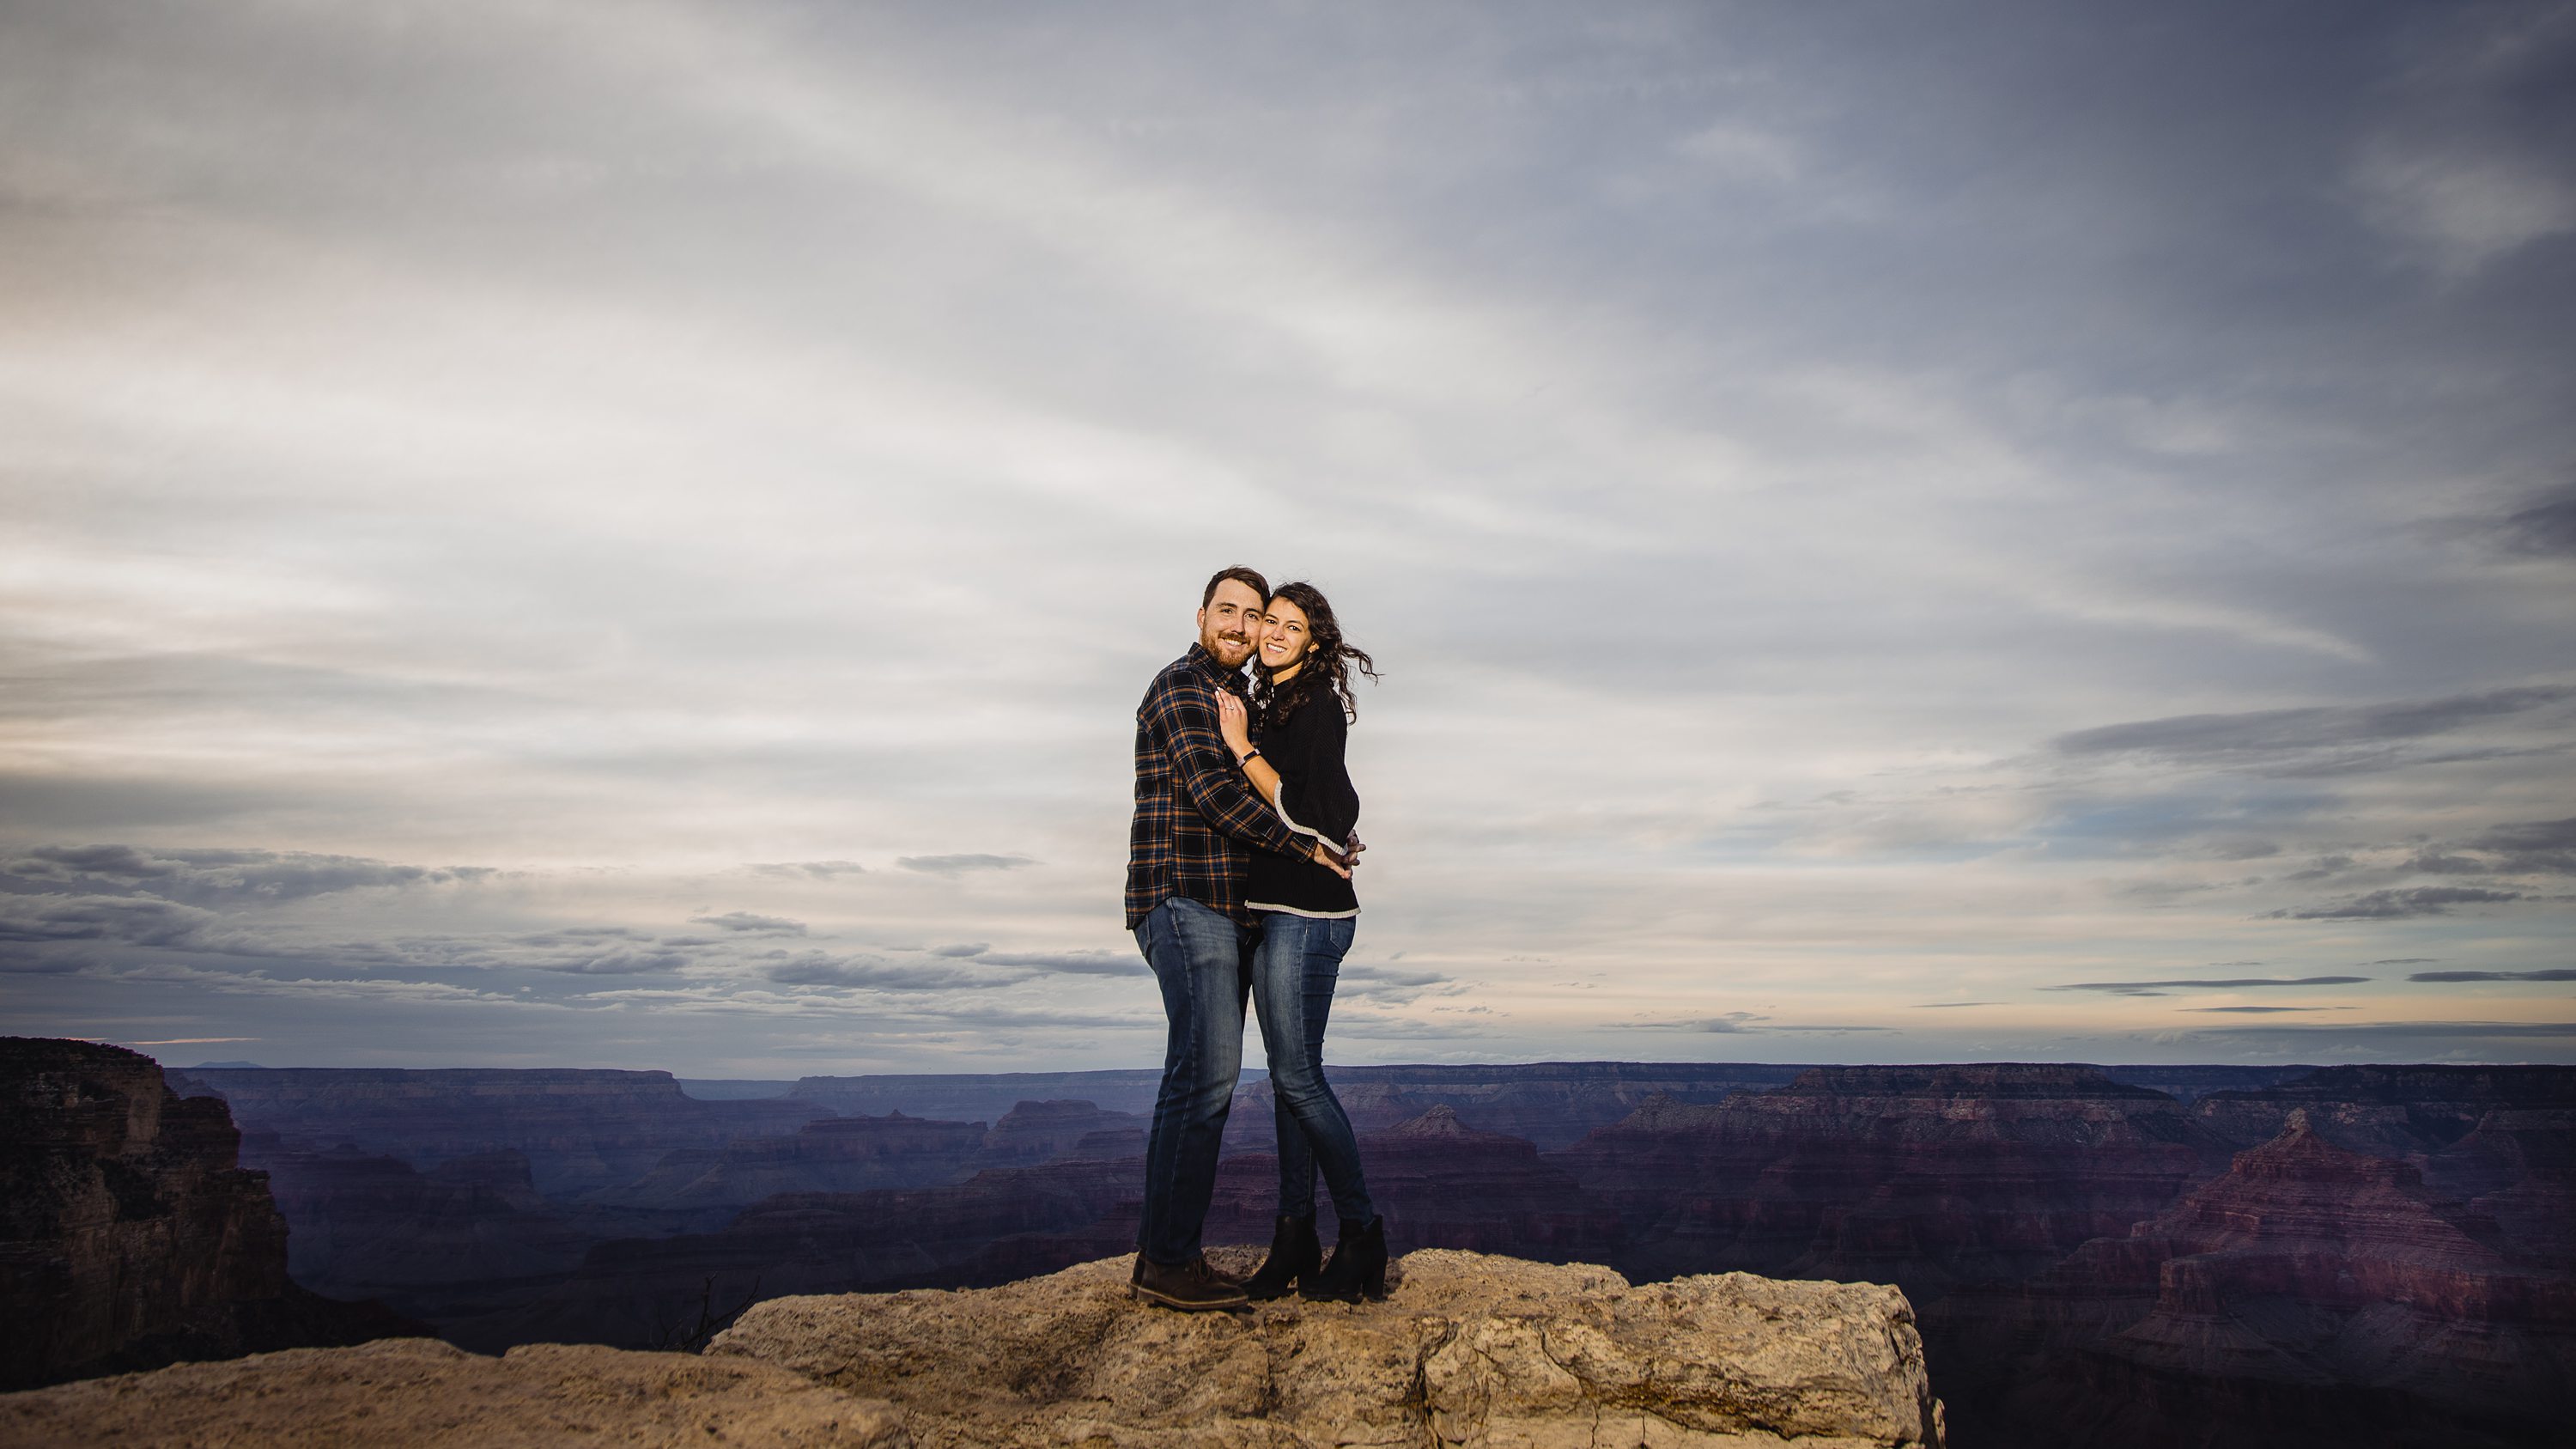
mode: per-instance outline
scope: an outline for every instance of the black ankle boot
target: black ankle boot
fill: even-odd
[[[1253,1301],[1267,1301],[1283,1297],[1297,1284],[1311,1280],[1321,1264],[1321,1250],[1313,1214],[1301,1217],[1282,1215],[1275,1220],[1273,1243],[1262,1266],[1243,1286],[1247,1297]]]
[[[1364,1223],[1347,1219],[1340,1220],[1340,1236],[1332,1256],[1320,1273],[1304,1281],[1299,1296],[1309,1300],[1357,1302],[1364,1298],[1383,1302],[1386,1296],[1385,1273],[1387,1258],[1382,1217],[1372,1217]]]

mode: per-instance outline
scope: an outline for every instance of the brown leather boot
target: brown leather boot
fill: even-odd
[[[1163,1265],[1152,1261],[1139,1252],[1131,1278],[1131,1295],[1154,1305],[1182,1311],[1226,1310],[1245,1307],[1249,1304],[1241,1284],[1213,1269],[1202,1253],[1183,1265]]]

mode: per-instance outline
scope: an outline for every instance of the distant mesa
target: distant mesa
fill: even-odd
[[[173,1085],[222,1097],[245,1131],[273,1134],[284,1151],[321,1151],[345,1142],[422,1166],[505,1149],[526,1154],[537,1190],[551,1194],[629,1184],[676,1148],[716,1149],[738,1138],[787,1132],[832,1110],[797,1100],[703,1100],[688,1096],[668,1072],[573,1069],[323,1069],[197,1068],[177,1075]]]

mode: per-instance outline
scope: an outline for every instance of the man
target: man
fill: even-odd
[[[1268,587],[1261,574],[1238,566],[1214,574],[1203,591],[1196,644],[1154,678],[1137,712],[1135,798],[1125,917],[1159,983],[1168,1023],[1166,1060],[1148,1138],[1144,1208],[1131,1290],[1144,1301],[1184,1310],[1239,1308],[1247,1302],[1240,1282],[1213,1271],[1202,1254],[1201,1235],[1239,1066],[1245,1007],[1257,934],[1243,896],[1252,849],[1311,859],[1347,875],[1340,856],[1291,830],[1250,788],[1218,730],[1217,693],[1242,694],[1241,669],[1257,645]]]

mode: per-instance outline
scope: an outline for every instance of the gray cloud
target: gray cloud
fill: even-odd
[[[2391,767],[2407,759],[2386,748],[2393,743],[2421,739],[2546,708],[2576,697],[2576,687],[2554,685],[2517,687],[2434,699],[2359,706],[2326,706],[2170,717],[2094,728],[2061,735],[2051,744],[2058,753],[2075,756],[2131,755],[2176,763],[2307,773],[2330,773]]]
[[[1392,1005],[1407,1004],[1454,984],[1453,978],[1441,972],[1404,970],[1381,966],[1345,962],[1338,972],[1338,994],[1351,997],[1365,997]]]
[[[2464,842],[2466,848],[2497,855],[2493,869],[2510,873],[2529,872],[2576,873],[2576,817],[2562,819],[2501,824]]]
[[[1012,870],[1037,864],[1035,860],[1024,856],[985,854],[950,854],[943,855],[899,857],[897,864],[906,870],[941,875],[953,875],[971,872]]]
[[[2576,818],[2502,823],[2469,838],[2419,847],[2396,868],[2415,874],[2453,875],[2576,874]]]
[[[158,947],[178,945],[198,939],[218,918],[210,911],[157,899],[110,896],[0,896],[0,943],[43,945],[76,942]]]
[[[2396,1038],[2469,1041],[2516,1040],[2555,1040],[2576,1038],[2576,1022],[2464,1022],[2429,1020],[2331,1024],[2284,1024],[2260,1026],[2194,1028],[2204,1034],[2239,1033],[2246,1034],[2293,1033],[2312,1038],[2340,1038],[2362,1041]]]
[[[937,957],[957,959],[971,958],[980,956],[990,950],[989,943],[979,943],[948,944],[932,948],[928,954]]]
[[[823,986],[889,992],[933,992],[992,984],[1001,978],[945,966],[922,964],[897,964],[860,957],[837,957],[811,953],[765,967],[761,973],[767,980],[784,985]]]
[[[2341,920],[2400,919],[2447,914],[2453,905],[2513,902],[2524,898],[2521,893],[2468,887],[2425,887],[2375,890],[2343,902],[2320,905],[2297,910],[2285,909],[2267,913],[2269,919]]]
[[[2569,487],[2511,514],[2493,528],[2494,540],[2506,553],[2529,557],[2558,558],[2576,557],[2576,487]]]
[[[788,918],[734,911],[718,915],[703,915],[690,918],[694,923],[713,925],[729,932],[769,934],[802,935],[808,933],[805,923]]]
[[[2260,1005],[2230,1005],[2185,1009],[2190,1011],[2208,1013],[2253,1014],[2273,1014],[2352,1010],[2350,1006],[2282,1006]]]
[[[2163,995],[2170,989],[2222,990],[2360,984],[2371,978],[2345,975],[2326,975],[2300,978],[2169,979],[2144,981],[2071,983],[2042,988],[2051,991],[2077,991],[2100,992],[2131,996]]]
[[[480,880],[497,872],[473,867],[423,868],[352,856],[251,849],[178,849],[153,851],[126,845],[106,844],[82,846],[40,845],[0,864],[0,873],[38,889],[134,891],[195,904],[279,903],[350,890]]]
[[[2453,970],[2412,973],[2407,979],[2414,982],[2502,982],[2506,981],[2561,982],[2576,981],[2576,968],[2548,968],[2522,971],[2502,970]]]
[[[619,926],[599,926],[595,927],[568,927],[542,932],[526,933],[510,938],[521,944],[544,947],[560,946],[567,943],[584,944],[606,941],[644,941],[652,939],[652,933],[635,927]]]
[[[1717,1034],[1751,1034],[1761,1029],[1755,1024],[1766,1019],[1756,1014],[1738,1011],[1712,1017],[1662,1021],[1637,1021],[1617,1024],[1620,1029],[1639,1030],[1662,1030]]]
[[[1737,1011],[1714,1017],[1663,1021],[1639,1021],[1614,1024],[1620,1030],[1663,1030],[1726,1035],[1775,1033],[1834,1034],[1893,1032],[1894,1028],[1880,1026],[1825,1023],[1774,1023],[1766,1015]]]
[[[690,955],[677,951],[616,948],[592,953],[522,959],[509,963],[517,968],[575,976],[624,976],[676,972],[694,961]]]
[[[745,869],[753,873],[778,878],[828,880],[841,876],[864,873],[864,868],[860,863],[844,860],[820,860],[822,861],[761,863],[747,865]]]
[[[1027,968],[1056,973],[1118,977],[1146,974],[1149,969],[1136,952],[1057,951],[1053,952],[994,952],[976,956],[980,964]]]

